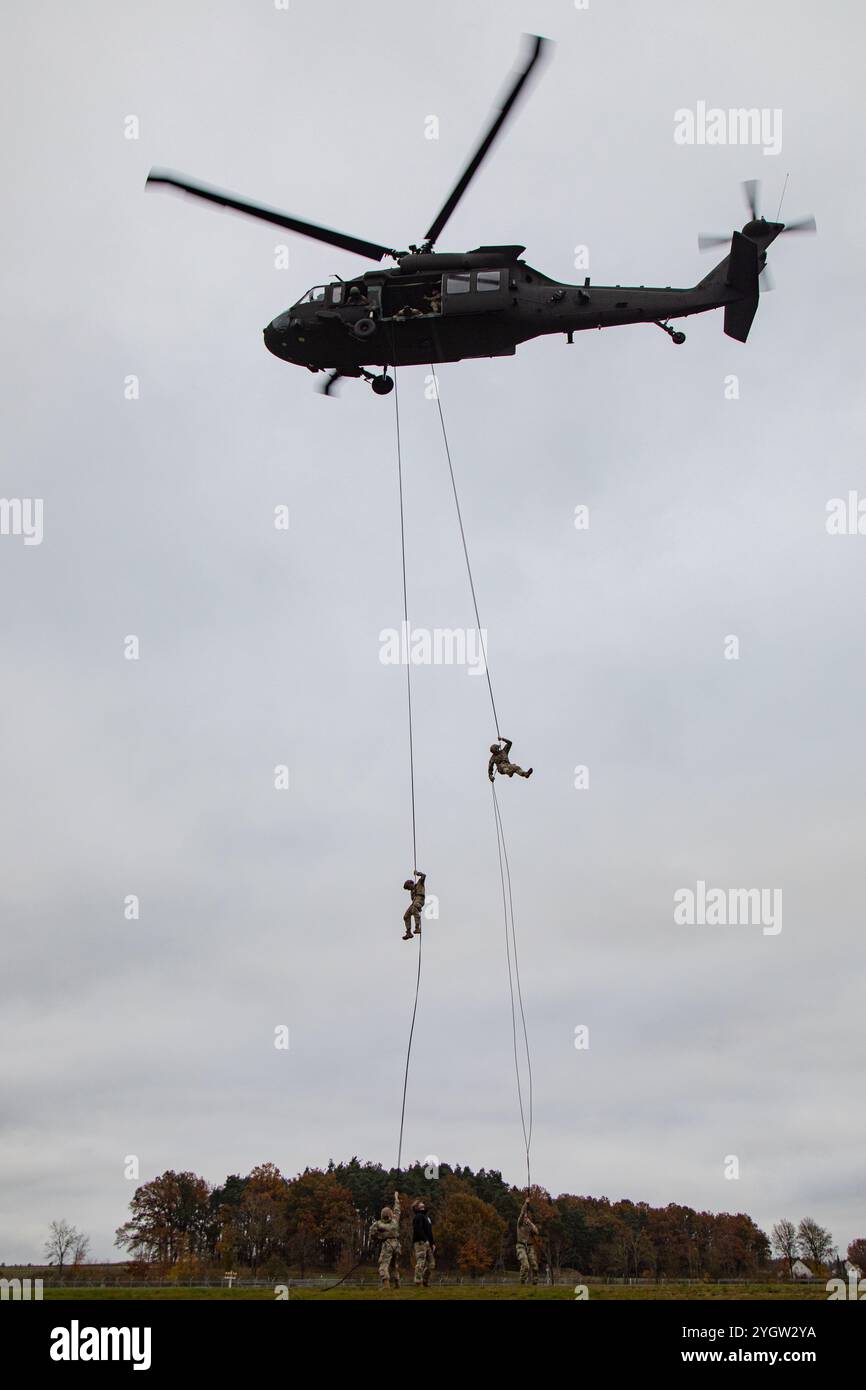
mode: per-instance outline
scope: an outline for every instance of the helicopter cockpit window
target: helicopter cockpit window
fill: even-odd
[[[330,294],[330,301],[332,305],[338,305],[342,303],[343,293],[343,285],[341,284],[331,285]]]
[[[459,273],[446,276],[445,293],[451,295],[470,292],[470,273]]]
[[[477,275],[477,290],[480,292],[499,290],[500,286],[502,273],[499,269],[495,271],[479,271]]]
[[[326,290],[326,286],[316,286],[308,291],[299,302],[301,304],[316,303],[320,303],[324,302]]]

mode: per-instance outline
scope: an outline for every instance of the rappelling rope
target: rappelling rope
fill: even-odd
[[[408,716],[413,875],[417,869],[417,846],[415,792],[414,751],[411,681],[411,647],[408,614],[406,551],[399,397],[397,381],[396,355],[392,344],[392,355],[395,359],[394,368],[394,392],[401,545],[404,627],[406,650],[407,696]],[[422,934],[418,934],[418,960],[414,1002],[405,1064],[398,1149],[397,1170],[401,1169],[402,1149],[409,1067],[419,998],[421,971]]]
[[[506,951],[510,996],[515,1074],[526,1158],[527,1196],[531,1187],[530,1155],[533,1117],[533,1089],[531,1057],[520,982],[510,870],[503,826],[494,783],[491,784],[502,890]],[[438,379],[432,362],[430,368],[467,570],[478,632],[484,654],[487,681],[497,738],[501,738],[488,661],[481,625],[476,594],[442,405]],[[528,1106],[524,1108],[522,1083],[517,1038],[517,1016],[515,1008],[515,980],[517,988],[517,1000],[521,1020],[528,1081]]]
[[[430,363],[433,380],[434,390],[451,481],[459,527],[466,564],[478,632],[485,661],[485,669],[497,738],[501,738],[497,713],[493,693],[485,642],[481,625],[476,595],[458,495],[447,433],[441,403],[438,380],[432,363]]]
[[[502,889],[506,950],[510,996],[515,1074],[526,1158],[527,1194],[531,1186],[530,1158],[533,1118],[533,1085],[531,1059],[521,988],[517,950],[510,869],[503,825],[494,783],[491,783]],[[518,1050],[514,984],[516,979],[517,997],[521,1021],[528,1079],[528,1127],[523,1101],[520,1064],[518,1056]],[[509,917],[511,939],[509,943]],[[514,971],[512,976],[512,956]]]

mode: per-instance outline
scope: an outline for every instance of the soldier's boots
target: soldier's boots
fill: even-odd
[[[412,932],[408,925],[407,926],[406,931],[401,939],[405,941],[412,941]]]

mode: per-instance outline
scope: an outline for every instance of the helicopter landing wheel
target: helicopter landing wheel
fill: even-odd
[[[372,379],[371,386],[374,393],[380,395],[385,395],[390,393],[394,387],[394,379],[385,373]]]
[[[686,339],[685,333],[673,329],[667,322],[661,321],[654,321],[656,326],[662,329],[671,339],[676,345],[680,345],[684,343]]]

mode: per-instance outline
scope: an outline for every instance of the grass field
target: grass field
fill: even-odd
[[[493,1286],[444,1285],[422,1290],[409,1284],[396,1291],[383,1292],[378,1287],[348,1287],[344,1285],[327,1292],[306,1288],[290,1289],[290,1301],[491,1301],[575,1301],[573,1286],[538,1286],[534,1288],[517,1285]],[[696,1299],[718,1302],[764,1300],[778,1302],[801,1301],[826,1301],[827,1293],[823,1283],[799,1284],[690,1285],[671,1283],[653,1286],[589,1285],[589,1301],[663,1301]],[[114,1288],[44,1289],[44,1299],[51,1301],[112,1301],[116,1300],[157,1301],[275,1301],[272,1291],[265,1288],[241,1288],[231,1290],[216,1288]]]

